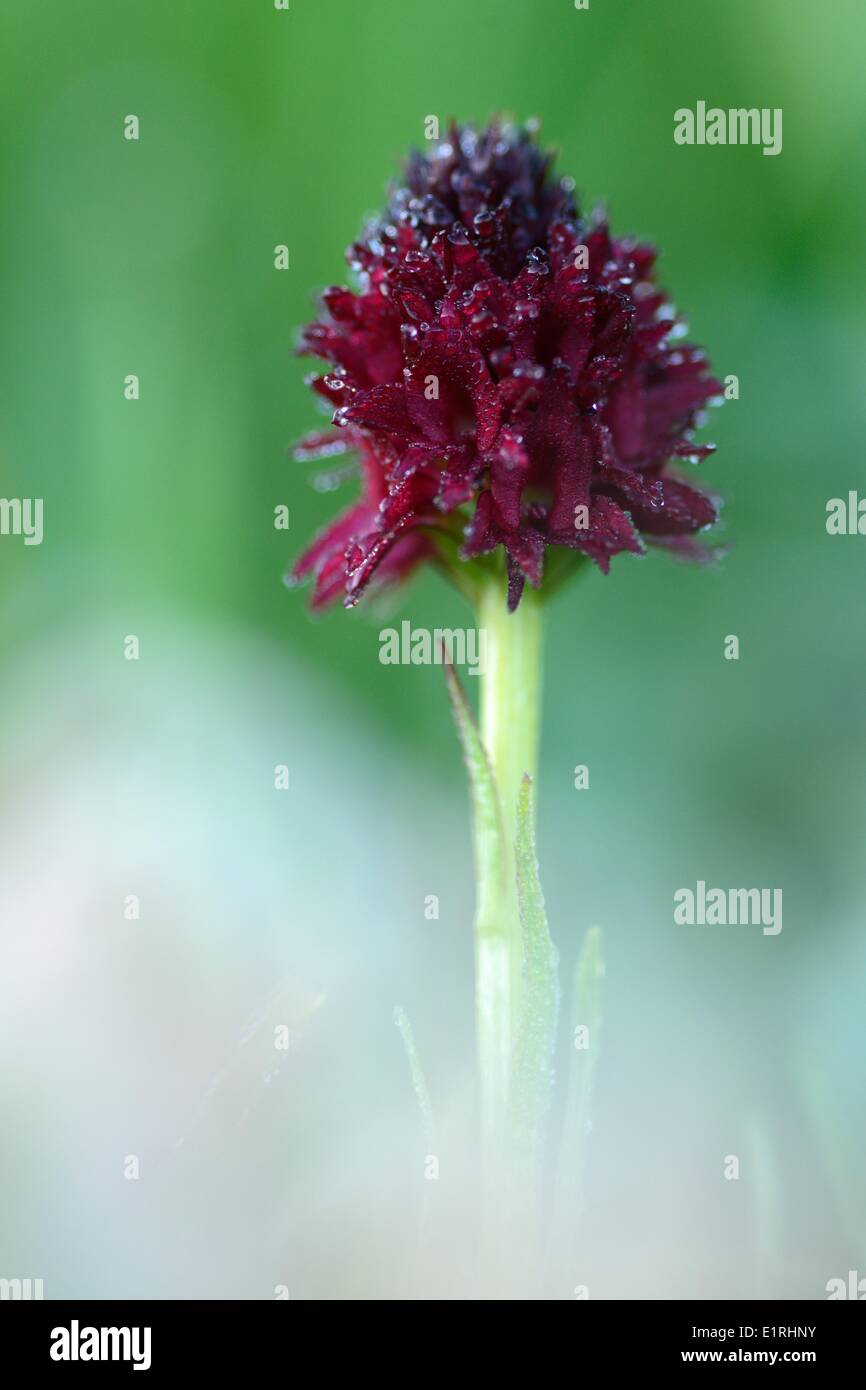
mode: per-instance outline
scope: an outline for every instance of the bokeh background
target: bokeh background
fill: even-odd
[[[289,448],[318,418],[292,347],[316,289],[348,278],[342,253],[431,115],[481,120],[497,110],[538,119],[586,204],[605,199],[615,227],[658,242],[664,279],[720,374],[738,374],[741,394],[710,420],[719,451],[701,475],[725,493],[728,557],[715,571],[691,571],[656,555],[583,578],[550,605],[538,841],[551,924],[568,974],[589,923],[605,928],[605,1010],[582,1224],[548,1297],[728,1297],[824,1298],[827,1279],[866,1270],[863,853],[866,813],[864,539],[825,534],[826,500],[864,487],[863,7],[796,0],[571,4],[569,0],[293,0],[287,13],[266,1],[3,4],[0,22],[3,210],[0,232],[0,493],[45,498],[45,543],[0,538],[0,1277],[43,1277],[46,1297],[131,1295],[354,1298],[475,1295],[465,1241],[472,1117],[471,852],[465,784],[439,669],[379,665],[382,625],[466,626],[471,615],[434,574],[389,599],[314,621],[281,575],[343,496],[317,492]],[[711,885],[782,887],[784,931],[674,926],[671,894],[702,877]],[[712,105],[784,108],[784,149],[676,147],[672,112],[702,99]],[[433,1257],[415,1262],[424,1142],[392,1009],[400,1003],[411,1018],[437,1113],[440,1178],[432,1198]],[[740,661],[722,659],[725,635],[740,636]],[[589,764],[590,790],[573,790],[575,764]],[[126,374],[140,375],[141,400],[123,399]],[[274,244],[290,246],[290,270],[274,270]],[[274,530],[273,508],[290,506],[290,532]],[[126,634],[139,636],[140,661],[123,660]],[[290,767],[290,790],[274,790],[274,765]],[[128,113],[142,122],[137,144],[121,134]],[[425,895],[440,896],[439,921],[424,918]],[[124,917],[126,895],[140,896],[140,921]],[[725,1156],[739,1156],[740,1180],[724,1179]],[[285,1024],[291,1046],[276,1053],[273,1027]]]

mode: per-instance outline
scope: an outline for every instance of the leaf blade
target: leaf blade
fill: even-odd
[[[505,853],[503,819],[499,794],[488,756],[463,687],[450,660],[446,659],[444,665],[449,694],[469,779],[472,808],[473,834],[476,864],[476,878],[479,896],[477,930],[497,930],[498,926],[491,908],[494,901],[498,903],[505,876]]]
[[[402,1007],[394,1006],[394,1022],[401,1036],[410,1072],[413,1088],[418,1105],[422,1132],[428,1151],[434,1148],[435,1125],[429,1091],[409,1019]]]
[[[560,1148],[557,1178],[557,1206],[561,1216],[576,1222],[580,1214],[587,1141],[602,1025],[604,964],[602,928],[596,925],[589,928],[580,951],[575,969],[573,1003],[574,1045]],[[577,1045],[585,1040],[582,1034],[579,1039],[577,1029],[586,1029],[586,1047]]]
[[[534,831],[532,779],[527,774],[522,779],[518,800],[515,852],[515,865],[523,958],[523,986],[513,1061],[512,1128],[516,1144],[534,1161],[538,1161],[543,1151],[553,1090],[555,1053],[560,999],[558,954],[549,930],[537,859]]]

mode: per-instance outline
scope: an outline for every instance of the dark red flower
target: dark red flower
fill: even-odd
[[[361,289],[331,288],[322,296],[323,316],[304,331],[301,349],[332,364],[311,386],[333,410],[334,430],[313,436],[297,451],[301,458],[356,451],[360,454],[361,500],[320,535],[295,566],[295,577],[315,576],[314,606],[325,605],[342,592],[347,606],[355,603],[370,580],[396,578],[439,553],[442,535],[458,538],[465,562],[503,547],[509,576],[509,607],[517,606],[525,579],[539,586],[547,546],[565,547],[589,557],[605,572],[618,551],[641,553],[649,540],[691,555],[707,554],[694,535],[717,520],[714,500],[667,471],[671,459],[703,459],[714,447],[691,442],[700,410],[721,391],[701,350],[680,340],[685,328],[653,277],[656,250],[629,238],[614,239],[600,214],[585,220],[576,209],[569,181],[550,178],[551,157],[539,149],[531,131],[492,123],[485,131],[453,126],[447,140],[408,160],[404,182],[392,190],[388,209],[347,253]]]

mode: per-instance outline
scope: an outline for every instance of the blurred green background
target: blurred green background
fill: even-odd
[[[348,279],[343,253],[432,115],[482,121],[496,111],[537,118],[586,205],[605,199],[613,225],[662,247],[661,276],[720,375],[737,374],[741,390],[704,432],[720,446],[700,477],[724,493],[728,556],[716,570],[696,573],[657,554],[584,578],[550,605],[538,837],[550,917],[567,972],[589,923],[606,927],[607,1000],[583,1233],[569,1277],[599,1297],[824,1296],[826,1280],[866,1266],[863,870],[866,661],[862,538],[826,535],[826,500],[866,486],[863,451],[863,6],[792,0],[571,4],[569,0],[295,0],[281,13],[268,1],[3,4],[0,23],[3,215],[0,230],[0,492],[45,499],[44,545],[0,538],[2,690],[2,1193],[0,1275],[45,1276],[48,1293],[269,1294],[284,1279],[297,1297],[375,1296],[414,1289],[406,1265],[416,1195],[416,1117],[390,1008],[406,1005],[457,1153],[471,1107],[471,859],[465,787],[440,671],[378,664],[381,625],[466,625],[469,613],[434,574],[394,596],[316,621],[280,578],[309,537],[352,494],[319,494],[289,449],[319,418],[292,347],[318,288]],[[218,1122],[190,1176],[173,1149],[245,1020],[276,987],[303,1036],[256,1115]],[[674,927],[672,893],[696,882],[784,889],[784,929]],[[784,108],[784,152],[674,145],[673,111],[696,104]],[[452,1286],[454,1246],[420,1291]],[[120,1175],[127,1153],[145,1153],[138,1185]],[[124,895],[142,893],[142,922],[123,920]],[[273,765],[291,767],[290,793],[273,792]],[[141,662],[123,661],[124,634],[141,637]],[[725,1155],[740,1155],[740,1181],[722,1179]],[[590,766],[590,790],[573,790],[574,764]],[[722,660],[725,635],[739,635],[740,661]],[[423,918],[425,894],[441,896],[440,921]],[[141,400],[123,399],[126,374],[140,375]],[[289,534],[272,527],[277,504],[290,506]],[[275,244],[289,245],[290,270],[274,270]],[[128,113],[141,121],[139,142],[122,138]]]

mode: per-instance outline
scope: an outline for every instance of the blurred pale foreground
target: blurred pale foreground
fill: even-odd
[[[46,1296],[273,1297],[277,1287],[297,1297],[471,1296],[472,1160],[471,884],[465,792],[456,761],[447,784],[416,766],[396,767],[378,757],[376,731],[355,722],[350,692],[338,695],[286,653],[236,627],[191,630],[157,612],[140,620],[141,660],[123,660],[123,625],[115,616],[30,649],[6,682],[3,700],[0,998],[3,1225],[0,1276],[44,1278]],[[779,1196],[772,1149],[756,1116],[749,1140],[758,1178],[747,1247],[730,1235],[727,1191],[709,1206],[686,1158],[701,1142],[702,1113],[683,1101],[683,1077],[660,1076],[655,1097],[639,1096],[640,1082],[602,1069],[586,1232],[554,1297],[588,1283],[593,1296],[743,1296],[765,1290],[821,1298],[823,1279],[841,1271],[813,1254],[807,1231],[801,1260],[773,1266]],[[399,1002],[411,1015],[437,1110],[440,1175],[432,1198],[424,1182],[425,1146],[392,1013]],[[425,921],[423,903],[432,890],[442,894],[442,920]],[[425,1195],[431,1247],[419,1256],[418,1218]],[[289,767],[289,790],[274,789],[274,768]],[[647,1155],[633,1151],[633,1125],[641,1126]],[[705,1224],[695,1229],[688,1214],[705,1209]],[[727,1102],[707,1095],[707,1114]]]

